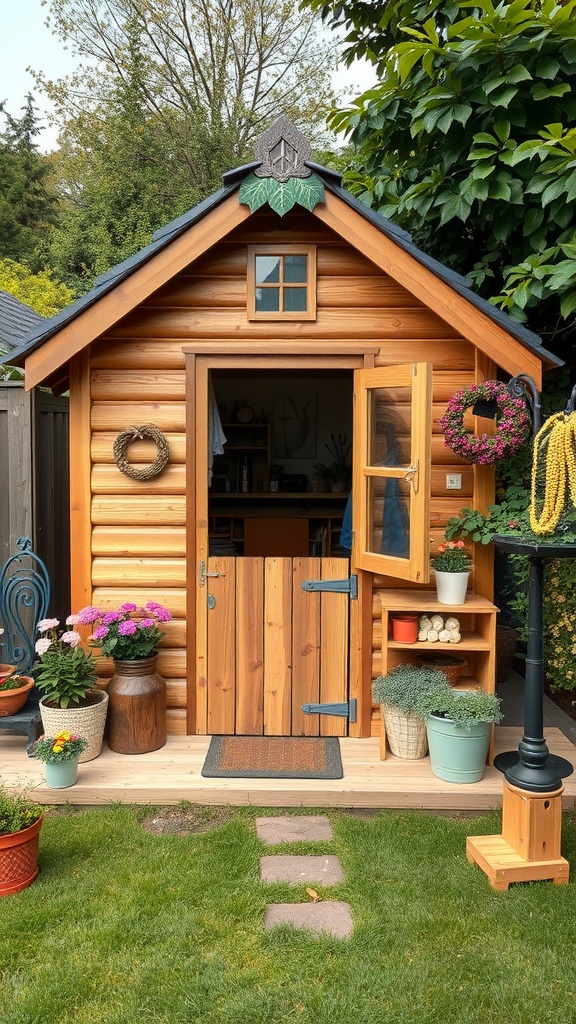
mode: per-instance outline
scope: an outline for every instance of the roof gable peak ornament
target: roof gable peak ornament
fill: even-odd
[[[312,171],[304,162],[310,159],[311,147],[306,137],[285,115],[281,115],[255,142],[254,150],[256,160],[261,160],[261,165],[253,173],[258,177],[267,177],[283,183],[294,177],[303,178],[311,176]]]

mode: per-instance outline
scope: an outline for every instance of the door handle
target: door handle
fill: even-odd
[[[415,493],[418,493],[418,480],[419,462],[417,459],[414,464],[407,469],[404,475],[404,479],[409,483]]]
[[[205,584],[206,578],[211,577],[224,577],[227,575],[225,573],[216,571],[206,571],[206,562],[201,560],[199,568],[199,584],[202,588]]]

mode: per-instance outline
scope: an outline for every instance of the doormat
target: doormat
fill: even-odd
[[[343,777],[343,771],[338,737],[275,737],[253,736],[213,736],[201,773],[203,777],[338,779]]]

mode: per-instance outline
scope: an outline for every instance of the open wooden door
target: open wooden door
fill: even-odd
[[[208,454],[207,426],[209,419],[208,382],[211,368],[228,368],[235,358],[228,355],[219,360],[200,357],[195,358],[194,449],[189,470],[195,497],[194,535],[197,575],[188,582],[194,592],[195,650],[195,732],[213,734],[290,735],[346,735],[348,730],[349,643],[351,594],[344,590],[350,578],[350,561],[348,557],[258,556],[209,556]],[[307,360],[293,358],[294,367],[313,371],[331,365],[310,356]],[[236,357],[242,367],[268,369],[268,361]],[[303,712],[305,705],[330,705],[330,710]],[[341,364],[351,370],[363,362],[356,356]],[[275,365],[286,366],[286,356]],[[330,585],[342,580],[342,589]]]
[[[391,577],[425,583],[429,582],[429,525],[432,368],[427,362],[355,371],[353,489],[353,511],[354,539],[352,553],[353,566]]]

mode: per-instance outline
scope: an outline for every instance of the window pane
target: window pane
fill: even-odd
[[[280,280],[280,272],[281,256],[268,255],[258,256],[255,257],[255,279],[257,284],[272,283],[278,283]]]
[[[303,254],[300,255],[288,255],[284,257],[284,281],[287,283],[307,282],[307,256]]]
[[[307,308],[307,288],[284,288],[284,310],[288,312],[306,312]]]
[[[256,302],[255,307],[258,312],[280,312],[280,288],[256,288]]]
[[[410,484],[403,479],[384,478],[369,478],[368,483],[368,516],[366,544],[368,552],[405,558],[409,558],[409,524]]]
[[[368,464],[372,466],[409,466],[411,454],[410,424],[411,408],[411,393],[409,387],[399,387],[392,389],[372,389],[369,394],[370,407],[370,424]]]

